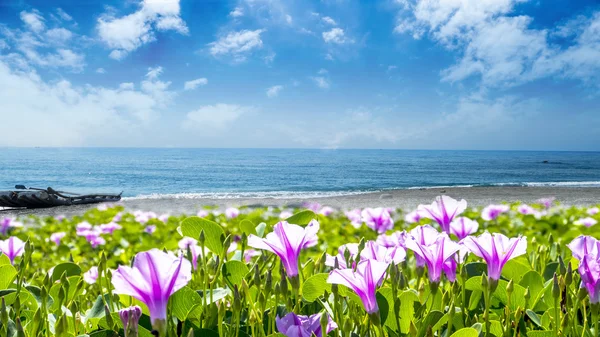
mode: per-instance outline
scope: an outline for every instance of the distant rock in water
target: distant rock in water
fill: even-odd
[[[544,160],[544,161],[542,162],[546,164],[550,162],[548,160]]]

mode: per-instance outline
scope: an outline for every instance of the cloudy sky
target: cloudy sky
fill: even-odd
[[[595,0],[386,0],[376,1],[330,0],[289,1],[285,0],[128,0],[122,1],[0,0],[0,146],[248,147],[465,149],[600,150],[600,4]]]

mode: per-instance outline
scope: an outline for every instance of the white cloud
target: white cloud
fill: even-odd
[[[154,32],[155,30],[164,31],[175,31],[181,34],[188,34],[188,29],[185,23],[180,16],[180,9],[179,0],[144,0],[139,4],[140,8],[136,12],[122,17],[116,17],[110,14],[105,14],[98,19],[97,28],[98,33],[101,39],[109,48],[114,49],[109,56],[114,59],[121,59],[131,52],[143,45],[152,42],[156,39]]]
[[[328,16],[324,16],[326,17],[322,17],[322,21],[326,23],[326,24],[333,25],[333,26],[337,25],[336,21],[332,18]]]
[[[316,73],[323,75],[321,74],[328,74],[328,71],[326,69],[322,68]]]
[[[70,31],[64,28],[52,28],[54,29],[46,30],[45,34],[50,43],[61,45],[64,44],[68,42],[73,38],[74,34]]]
[[[198,86],[202,86],[208,84],[208,80],[205,78],[198,78],[198,79],[187,81],[184,84],[184,90],[193,90],[197,88]]]
[[[41,15],[37,10],[30,11],[32,12],[23,11],[19,14],[21,19],[26,25],[29,29],[37,33],[42,32],[45,28],[44,19]]]
[[[334,58],[332,54],[331,53],[327,53],[325,56],[325,60],[332,61],[334,60]]]
[[[202,106],[198,109],[188,113],[182,126],[186,129],[193,129],[198,127],[203,128],[207,128],[211,127],[216,128],[223,128],[234,122],[244,114],[254,110],[250,107],[240,106],[241,105],[228,104],[218,103],[220,104]]]
[[[355,42],[353,40],[346,37],[345,34],[344,30],[342,28],[334,27],[336,28],[332,28],[330,31],[324,32],[322,34],[323,40],[327,43],[343,44],[347,43],[351,43]]]
[[[317,77],[311,77],[311,78],[319,88],[323,89],[327,89],[330,87],[330,83],[328,79],[324,77],[320,76],[315,76]]]
[[[287,15],[286,13],[285,18],[287,24],[292,24],[293,20],[292,16],[288,14]]]
[[[279,92],[285,88],[281,85],[276,85],[267,89],[266,94],[269,98],[273,98],[278,96]]]
[[[235,18],[243,16],[244,14],[243,8],[238,6],[234,10],[229,13],[230,16]]]
[[[232,55],[236,61],[244,61],[247,54],[256,49],[262,48],[263,44],[261,37],[261,33],[265,31],[264,29],[252,30],[244,30],[236,32],[231,32],[224,36],[223,36],[218,40],[209,44],[211,56],[212,55],[216,57],[226,55]]]
[[[61,8],[57,8],[57,10],[56,11],[60,18],[65,21],[73,21],[73,18]]]
[[[7,42],[3,39],[0,39],[0,50],[6,49],[10,49],[10,47]]]
[[[118,90],[104,87],[88,85],[78,86],[64,79],[45,81],[34,71],[22,71],[13,69],[0,59],[0,98],[3,108],[0,112],[5,137],[0,140],[0,146],[123,146],[123,144],[135,144],[135,139],[140,139],[138,144],[143,145],[143,130],[160,114],[161,100],[147,92],[128,90]],[[22,137],[22,125],[26,125],[30,133],[28,137]]]
[[[96,73],[101,74],[107,73],[106,72],[104,68],[97,68],[96,71]]]
[[[387,69],[389,71],[390,71],[394,70],[398,68],[396,65],[389,65]]]
[[[156,66],[158,67],[149,67],[146,76],[149,79],[155,79],[163,73],[163,68],[160,66]]]
[[[134,90],[135,86],[134,83],[129,82],[125,82],[120,84],[119,87],[120,90]]]
[[[274,62],[276,55],[276,53],[275,52],[271,52],[265,56],[263,58],[266,64],[270,64]]]

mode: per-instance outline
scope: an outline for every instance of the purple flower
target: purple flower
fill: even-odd
[[[61,241],[66,235],[66,233],[64,232],[57,232],[50,235],[50,241],[54,242],[58,247],[61,243]]]
[[[365,260],[358,263],[355,272],[352,268],[342,270],[338,269],[331,271],[327,280],[328,283],[343,285],[353,290],[360,298],[363,304],[364,308],[368,314],[377,314],[379,310],[376,299],[376,292],[377,288],[383,280],[389,264],[372,260]]]
[[[501,214],[509,211],[510,207],[507,205],[495,205],[491,204],[493,205],[489,205],[482,210],[481,215],[482,219],[486,221],[491,221],[495,219]]]
[[[15,219],[16,218],[3,218],[0,222],[0,234],[4,235],[8,235],[7,234],[10,228],[21,227],[23,226],[23,224]]]
[[[208,216],[209,214],[210,213],[206,210],[200,210],[197,213],[197,215],[198,217],[202,217],[203,218]]]
[[[452,221],[450,225],[450,233],[455,235],[460,240],[461,240],[477,231],[479,226],[478,222],[465,217],[459,217]]]
[[[581,261],[578,269],[581,277],[581,286],[586,288],[590,298],[590,303],[593,304],[600,302],[600,262],[597,255],[585,255]]]
[[[262,254],[260,252],[253,249],[246,249],[244,252],[244,261],[248,263],[252,261],[252,258],[258,256]]]
[[[284,220],[294,215],[293,214],[293,213],[287,210],[282,210],[279,215],[279,218],[283,220]]]
[[[464,211],[467,207],[467,203],[464,199],[459,201],[445,195],[436,197],[435,201],[430,205],[419,205],[417,209],[421,216],[421,217],[428,218],[437,222],[441,227],[443,232],[449,233],[449,226],[453,219]]]
[[[114,217],[113,216],[112,222],[118,222],[122,220],[122,216],[123,216],[122,212],[117,213]]]
[[[411,212],[407,214],[406,213],[405,219],[404,217],[406,223],[410,224],[414,223],[418,223],[421,219],[423,217],[419,210],[415,210]]]
[[[114,222],[111,222],[107,224],[103,224],[99,226],[100,230],[102,233],[103,234],[107,234],[112,235],[115,230],[118,230],[122,228],[120,225]]]
[[[83,278],[85,282],[89,284],[93,284],[96,283],[97,280],[99,275],[98,269],[96,266],[92,266],[87,272],[83,274]]]
[[[166,223],[168,223],[169,217],[170,219],[170,214],[166,214],[165,212],[165,214],[161,214],[158,218],[161,222]]]
[[[446,233],[440,233],[432,244],[425,245],[414,239],[407,239],[405,244],[406,248],[411,250],[424,261],[428,269],[428,276],[431,283],[440,283],[443,270],[449,270],[450,275],[447,274],[449,280],[455,279],[455,273],[456,265],[453,265],[451,261],[447,267],[446,264],[449,259],[454,260],[454,254],[460,250],[460,246],[451,240]]]
[[[388,230],[394,228],[394,223],[391,217],[389,210],[385,208],[364,208],[361,214],[363,222],[370,228],[380,233],[384,233]]]
[[[407,233],[404,231],[396,231],[389,235],[382,234],[378,236],[377,241],[377,243],[385,247],[404,247],[404,243],[407,236]]]
[[[232,219],[238,217],[240,213],[239,209],[232,207],[225,209],[225,214],[228,219]]]
[[[590,208],[587,210],[587,214],[591,216],[598,214],[600,211],[598,207],[592,207],[594,208]]]
[[[166,336],[167,303],[171,295],[186,285],[191,279],[191,263],[182,256],[177,257],[157,249],[152,250],[136,254],[132,267],[126,266],[119,266],[117,270],[113,272],[112,281],[115,293],[131,296],[146,304],[148,308],[153,328],[159,332],[159,336]]]
[[[574,224],[579,225],[583,225],[587,227],[595,226],[593,225],[597,224],[597,222],[596,220],[590,217],[585,217],[587,218],[582,218],[574,222]]]
[[[543,205],[546,208],[550,208],[554,202],[555,201],[555,197],[548,197],[546,198],[542,198],[537,201],[538,203]]]
[[[589,255],[592,256],[597,256],[600,251],[600,241],[590,236],[581,235],[570,242],[567,246],[572,252],[572,256],[580,261],[584,259],[582,258]]]
[[[125,333],[125,337],[138,337],[138,326],[139,320],[142,314],[142,309],[138,306],[134,306],[126,308],[119,310],[119,316],[123,324]]]
[[[149,234],[153,234],[156,230],[156,226],[154,225],[148,225],[144,228],[144,232]]]
[[[91,243],[92,248],[97,248],[98,246],[106,244],[106,240],[103,238],[99,236],[96,236],[89,240],[90,245]]]
[[[321,207],[321,206],[319,203],[315,202],[304,202],[303,205],[303,207],[314,212],[318,212]]]
[[[24,253],[25,243],[17,237],[12,236],[6,240],[2,241],[0,239],[0,251],[7,256],[12,264],[14,264],[14,260],[17,256],[21,256]]]
[[[436,243],[437,239],[440,234],[436,229],[429,225],[424,225],[413,228],[408,234],[405,238],[405,242],[404,246],[406,249],[406,241],[411,238],[415,241],[422,246],[426,246]],[[421,267],[425,266],[426,262],[419,254],[415,254],[416,264],[417,267]]]
[[[479,257],[484,259],[488,268],[488,277],[492,280],[496,281],[500,279],[503,266],[510,260],[526,253],[527,249],[527,242],[526,237],[509,238],[502,234],[498,233],[491,234],[486,232],[477,237],[469,236],[462,241],[465,246],[474,254]]]
[[[197,265],[198,257],[203,257],[202,247],[198,246],[197,240],[189,237],[184,237],[179,241],[178,245],[181,250],[185,253],[189,250],[191,254],[192,258],[192,265],[195,271],[197,269]],[[209,249],[205,247],[204,249],[207,254]]]
[[[390,247],[385,247],[373,241],[367,241],[364,248],[360,254],[360,260],[374,260],[390,264],[392,263],[397,264],[405,260],[406,254],[404,248],[398,246]],[[339,246],[337,257],[335,256],[327,255],[325,264],[331,267],[335,267],[335,259],[337,258],[340,269],[351,268],[347,264],[345,258],[345,253],[347,249],[351,260],[355,259],[358,252],[358,244],[354,243]]]
[[[54,217],[56,218],[55,219],[60,222],[61,221],[62,221],[66,219],[66,216],[64,215],[58,215]]]
[[[362,218],[362,210],[360,209],[354,209],[349,211],[345,212],[345,215],[353,226],[358,229],[362,224],[363,223]]]
[[[328,216],[334,213],[336,211],[331,207],[327,206],[320,208],[319,214],[323,215],[324,216]]]
[[[89,223],[86,221],[84,221],[76,225],[76,229],[77,235],[81,236],[85,236],[85,234],[79,234],[82,233],[87,233],[87,231],[91,231],[93,228],[93,226]]]
[[[278,331],[288,337],[310,337],[314,335],[317,337],[323,337],[322,329],[320,321],[323,313],[319,313],[309,316],[297,315],[291,312],[281,318],[276,317],[276,323]],[[325,335],[331,331],[337,328],[337,324],[332,321],[331,317],[327,317],[328,319]]]
[[[517,211],[521,214],[526,215],[535,215],[539,214],[534,208],[526,204],[521,204],[517,207]]]
[[[319,223],[315,221],[311,221],[311,223],[304,228],[294,224],[289,224],[285,221],[281,221],[274,226],[274,231],[266,235],[264,239],[251,234],[248,238],[248,246],[258,249],[271,251],[279,256],[285,268],[288,277],[296,277],[298,274],[298,260],[301,250],[317,243],[317,233],[319,229]]]

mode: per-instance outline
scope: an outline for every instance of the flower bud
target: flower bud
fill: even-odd
[[[204,247],[205,243],[205,234],[204,229],[202,229],[199,236],[198,242],[200,246],[200,247]]]
[[[571,285],[573,281],[573,272],[571,264],[569,263],[567,266],[567,270],[565,278],[565,283],[567,287]]]
[[[16,328],[17,332],[16,337],[26,337],[26,336],[25,332],[21,323],[21,321],[19,317],[17,317],[15,322],[16,324]]]
[[[561,275],[565,275],[567,271],[565,264],[561,256],[558,257],[559,267],[559,274]]]
[[[507,291],[509,297],[513,292],[514,290],[514,283],[512,279],[511,279],[507,285],[506,291]]]
[[[552,294],[553,298],[558,299],[560,296],[560,292],[561,292],[557,275],[555,272],[553,278]]]
[[[272,282],[272,274],[270,268],[267,272],[265,279],[265,290],[268,297],[268,295],[272,290],[273,285]]]
[[[138,337],[138,326],[139,320],[142,314],[142,309],[138,306],[134,306],[126,308],[119,310],[119,316],[123,324],[125,333],[125,337]]]

